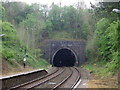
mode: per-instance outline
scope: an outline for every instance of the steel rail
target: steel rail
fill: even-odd
[[[52,79],[58,76],[65,71],[65,68],[62,68],[63,69],[59,72],[59,71],[61,68],[59,68],[52,73],[44,76],[40,78],[38,78],[29,82],[16,86],[11,88],[10,90],[14,90],[19,89],[23,87],[28,85],[28,87],[30,83],[31,84],[35,82],[37,83],[34,84],[32,85],[31,86],[26,88],[25,90],[33,89],[38,86],[43,84]],[[75,86],[81,82],[79,82],[81,77],[79,70],[75,67],[73,67],[74,69],[69,68],[71,72],[70,73],[67,77],[55,86],[54,86],[52,90],[58,89],[62,86],[60,85],[64,85],[66,81],[70,79],[75,71],[76,73],[77,71],[77,78],[74,83],[70,88],[72,89],[70,90],[74,90],[77,86]],[[37,80],[38,81],[46,78],[47,77],[51,77],[47,79],[40,82],[36,82]],[[52,75],[56,75],[54,76],[52,78]],[[58,71],[59,73],[57,73]]]
[[[58,67],[56,71],[55,69],[55,71],[51,73],[41,77],[30,81],[16,86],[10,88],[9,90],[14,90],[22,87],[26,85],[30,84],[34,82],[42,79],[52,75],[59,71],[61,69],[59,68]]]
[[[62,82],[55,86],[52,90],[55,90],[60,88],[62,84],[63,85],[70,77],[71,79],[71,77],[74,72],[75,71],[72,71],[69,76],[62,81]],[[79,82],[81,75],[80,77],[80,73],[78,69],[74,67],[73,67],[77,72],[78,73],[76,81],[75,80],[74,84],[69,88],[74,89],[78,82]],[[71,70],[72,70],[72,69],[71,68]]]
[[[71,87],[73,90],[75,88],[81,77],[80,72],[76,67],[74,67],[77,72],[78,72],[78,76],[75,82]]]
[[[34,88],[45,83],[50,80],[58,76],[65,71],[65,68],[63,68],[63,70],[59,73],[53,77],[45,80],[45,81],[39,83],[27,88],[26,90],[29,90]]]
[[[52,90],[56,90],[58,88],[63,84],[72,76],[73,72],[71,68],[70,69],[71,73],[62,81],[53,88]]]

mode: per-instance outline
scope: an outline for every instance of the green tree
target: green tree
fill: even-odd
[[[0,3],[0,20],[3,20],[4,22],[5,18],[5,9]]]
[[[61,24],[60,26],[61,22],[61,8],[60,7],[56,5],[52,5],[51,8],[52,8],[49,12],[49,19],[51,20],[52,24],[52,29],[53,31],[60,30],[61,30]]]

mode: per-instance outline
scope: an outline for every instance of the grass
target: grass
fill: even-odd
[[[112,62],[107,62],[107,63],[103,61],[99,62],[98,61],[93,63],[89,62],[87,64],[83,65],[83,67],[91,72],[92,72],[97,75],[101,77],[102,78],[109,76],[112,76],[116,74],[117,72],[118,71],[114,69],[116,68],[112,67],[116,65],[112,64],[114,65],[110,64]]]
[[[25,50],[26,48],[28,56],[27,59],[27,65],[30,67],[34,67],[32,68],[39,69],[37,68],[42,69],[47,68],[49,65],[45,60],[41,58],[37,58],[34,53],[34,50],[33,50],[28,47],[27,48],[25,44],[20,42],[19,38],[18,38],[16,33],[17,31],[14,27],[13,25],[8,22],[2,22],[1,24],[0,22],[0,26],[2,26],[2,32],[0,32],[5,34],[6,35],[2,37],[2,43],[0,40],[1,45],[0,43],[0,48],[2,48],[2,50],[0,52],[2,60],[4,60],[8,63],[5,63],[10,65],[3,65],[5,66],[9,66],[15,68],[20,68],[20,66],[23,66],[23,61]],[[39,56],[41,56],[41,52],[38,52]],[[8,71],[11,72],[11,70]]]
[[[45,59],[39,58],[37,59],[32,56],[29,55],[28,59],[27,57],[27,65],[31,66],[37,69],[42,68],[40,69],[45,69],[51,64],[47,64],[49,63],[44,60]]]

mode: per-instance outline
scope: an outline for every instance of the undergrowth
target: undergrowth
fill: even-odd
[[[120,61],[119,63],[120,57],[120,46],[119,48],[120,42],[120,21],[112,22],[111,23],[108,19],[104,18],[102,19],[97,23],[95,33],[94,31],[94,35],[92,39],[88,41],[87,46],[86,52],[88,59],[89,63],[86,65],[85,64],[85,68],[86,68],[93,71],[95,73],[99,75],[105,77],[103,76],[107,76],[111,75],[109,76],[116,74],[117,71],[120,67]]]
[[[97,75],[101,77],[102,78],[109,76],[112,76],[116,74],[117,72],[118,74],[118,71],[113,69],[116,67],[116,62],[108,62],[102,61],[100,62],[93,62],[95,63],[91,62],[93,63],[89,62],[83,66],[84,68]]]
[[[13,25],[8,22],[4,22],[0,21],[0,27],[2,27],[2,32],[0,32],[1,34],[5,34],[2,38],[2,43],[1,41],[2,47],[2,49],[0,53],[2,54],[2,58],[1,56],[2,59],[7,61],[11,66],[15,68],[19,66],[17,65],[19,64],[22,65],[23,65],[23,60],[25,53],[25,48],[27,52],[27,66],[33,67],[36,68],[45,68],[50,65],[44,60],[44,59],[36,57],[33,52],[32,49],[31,50],[28,46],[27,48],[26,45],[20,42],[19,38],[18,38],[16,33],[17,31],[14,27]],[[38,51],[39,55],[41,55],[40,52],[39,53]],[[17,64],[15,63],[19,63]]]

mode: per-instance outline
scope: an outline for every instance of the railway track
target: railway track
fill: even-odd
[[[41,84],[39,83],[44,83],[45,82],[51,78],[56,76],[62,73],[64,70],[63,68],[57,68],[57,70],[56,70],[50,74],[44,76],[31,81],[18,85],[14,87],[11,87],[10,90],[14,90],[22,88],[29,89],[33,86],[34,86],[38,83]]]
[[[74,67],[64,67],[60,68],[56,68],[58,69],[56,70],[52,73],[44,76],[40,78],[38,78],[36,79],[23,84],[10,88],[10,90],[14,90],[24,88],[26,90],[28,90],[38,88],[52,88],[50,89],[55,90],[61,88],[69,88],[73,89],[77,87],[76,85],[77,85],[80,80],[80,73],[78,69]]]
[[[70,76],[68,76],[60,83],[53,88],[53,90],[56,90],[60,88],[69,88],[73,89],[77,88],[77,87],[80,82],[80,77],[81,77],[80,73],[78,69],[74,67],[71,67],[71,73],[68,75]]]

